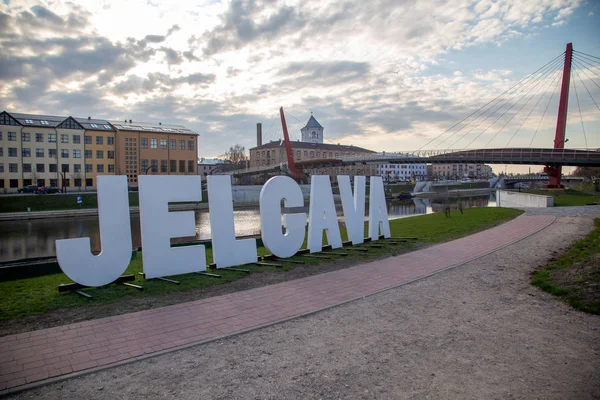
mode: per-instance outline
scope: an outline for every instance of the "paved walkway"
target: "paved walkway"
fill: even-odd
[[[522,216],[503,225],[471,236],[410,253],[328,273],[250,290],[166,307],[9,336],[0,338],[0,391],[59,376],[102,367],[220,338],[318,311],[410,282],[483,256],[537,232],[553,222],[555,216]]]

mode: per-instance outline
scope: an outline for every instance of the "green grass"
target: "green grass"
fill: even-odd
[[[175,291],[198,290],[242,278],[246,275],[242,272],[227,271],[221,269],[215,271],[223,277],[219,279],[193,274],[180,275],[175,278],[182,284],[176,285],[158,280],[146,280],[138,273],[142,271],[142,257],[138,254],[137,258],[132,260],[125,274],[135,274],[135,283],[145,287],[142,291],[120,285],[109,285],[97,288],[89,288],[84,290],[95,297],[92,301],[72,293],[58,293],[57,285],[71,282],[63,273],[18,280],[0,282],[0,320],[16,319],[23,316],[43,314],[55,310],[77,307],[87,307],[103,303],[112,303],[129,298],[146,298],[148,306],[152,304],[152,299]],[[394,220],[390,221],[391,233],[393,237],[418,237],[420,242],[436,243],[451,240],[477,232],[514,218],[523,212],[519,210],[496,208],[471,208],[464,210],[464,215],[454,210],[450,218],[446,218],[440,213]],[[343,258],[344,262],[359,263],[383,257],[391,256],[412,250],[415,246],[408,242],[400,245],[389,244],[380,249],[371,248],[368,253],[362,253],[350,251],[348,257]],[[285,263],[283,268],[256,267],[247,265],[243,267],[258,273],[267,270],[273,270],[282,273],[298,266],[294,264]],[[333,262],[329,260],[318,260],[295,256],[294,259],[306,261],[306,267],[314,267],[323,262]],[[206,248],[207,263],[212,262],[212,250]],[[263,247],[258,247],[258,255],[265,255],[268,251]],[[342,238],[346,240],[346,232],[342,228]]]
[[[36,195],[8,196],[0,196],[0,213],[21,212],[26,212],[28,207],[32,211],[70,210],[73,209],[93,209],[97,208],[97,193],[75,193],[73,194],[58,194]],[[139,201],[138,192],[128,192],[129,198],[129,206],[139,206]],[[77,202],[77,196],[81,196],[83,202],[80,206]],[[207,201],[207,194],[204,190],[202,203]]]
[[[563,254],[533,275],[531,283],[549,293],[562,298],[574,308],[594,314],[600,315],[600,267],[598,256],[600,252],[600,218],[594,219],[595,229],[582,240],[576,243]]]
[[[555,189],[545,190],[528,189],[526,190],[521,190],[522,192],[554,197],[554,206],[558,207],[565,206],[584,206],[593,202],[593,195],[583,192],[571,189]]]

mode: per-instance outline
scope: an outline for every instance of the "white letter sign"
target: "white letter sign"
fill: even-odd
[[[99,175],[97,179],[97,192],[101,249],[100,255],[92,256],[89,237],[60,240],[56,241],[57,260],[64,273],[72,280],[82,285],[95,287],[105,285],[114,281],[126,270],[131,258],[132,250],[132,243],[127,185],[127,178],[123,176],[105,176]]]
[[[309,208],[308,247],[311,253],[322,251],[322,238],[323,230],[326,230],[327,239],[328,243],[332,245],[332,248],[342,248],[342,242],[339,227],[329,176],[322,176],[312,175],[311,180],[310,205]]]
[[[352,189],[350,184],[350,180],[348,176],[337,176],[339,187],[348,239],[354,244],[359,244],[364,242],[365,208],[365,189],[366,183],[365,176],[354,176],[354,200],[352,197]]]
[[[293,256],[301,247],[304,241],[306,221],[306,213],[285,214],[283,217],[283,227],[286,229],[284,234],[282,230],[281,200],[284,200],[285,207],[300,207],[304,206],[303,194],[299,186],[292,178],[285,176],[277,176],[268,180],[261,190],[260,197],[260,206],[261,234],[264,245],[273,254],[281,258],[285,258]]]
[[[218,268],[221,268],[249,263],[257,261],[256,239],[250,239],[236,240],[233,213],[233,202],[230,176],[208,176],[207,181],[213,254],[213,258]]]
[[[391,236],[384,189],[383,186],[382,178],[377,176],[371,176],[370,181],[369,217],[369,229],[368,233],[372,240],[378,240],[379,236],[379,229],[386,239]]]
[[[206,270],[205,245],[199,245],[171,248],[170,239],[176,237],[196,237],[195,213],[191,211],[168,212],[168,203],[190,201],[197,202],[202,200],[200,176],[153,176],[143,175],[139,178],[139,191],[140,217],[143,257],[143,268],[146,279],[202,271]]]

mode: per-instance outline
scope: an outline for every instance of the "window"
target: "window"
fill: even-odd
[[[301,157],[301,152],[299,149],[296,153],[297,157]]]
[[[79,135],[72,135],[72,139],[74,144],[80,144],[81,142],[81,136]]]
[[[42,120],[39,122],[43,125],[49,125],[48,121]]]
[[[143,148],[148,148],[148,138],[141,138],[140,143],[140,147]]]
[[[45,164],[36,164],[36,172],[41,173],[45,172]]]
[[[23,172],[26,173],[30,173],[32,170],[32,165],[30,164],[23,164]]]
[[[77,187],[81,187],[82,179],[80,178],[75,178],[74,181],[74,185]]]
[[[61,149],[61,158],[69,158],[69,150],[67,149]]]
[[[85,172],[88,173],[94,172],[93,171],[93,165],[91,164],[85,164]]]
[[[61,171],[67,173],[69,172],[69,164],[62,164],[61,167]]]
[[[88,159],[92,158],[93,154],[92,156],[92,150],[84,150],[84,156],[87,160]]]
[[[56,143],[57,137],[56,139],[56,134],[50,133],[48,135],[48,142],[51,143]]]
[[[74,164],[74,173],[81,173],[81,164]]]
[[[152,172],[158,172],[158,160],[151,160],[151,168]]]
[[[69,138],[67,134],[61,134],[61,143],[69,143]]]
[[[36,158],[37,156],[39,158],[44,157],[44,149],[42,148],[36,148]]]
[[[177,172],[176,169],[177,168],[176,164],[176,160],[170,160],[170,172]]]
[[[185,142],[184,140],[180,140],[179,143],[179,150],[185,150]]]
[[[167,160],[161,160],[161,171],[162,173],[166,173],[167,171]]]
[[[0,140],[4,139],[3,138],[3,135],[1,131],[0,133]]]
[[[36,136],[36,142],[43,142],[44,140],[44,134],[42,133],[37,133],[35,134]]]
[[[96,145],[102,145],[103,143],[103,136],[96,136]]]
[[[30,142],[30,133],[24,132],[22,134],[22,141],[25,142]]]
[[[153,137],[150,141],[151,147],[152,149],[156,149],[158,146],[158,140],[154,138]]]
[[[86,187],[94,186],[93,185],[93,179],[91,178],[86,178]]]
[[[81,150],[75,149],[77,150],[73,150],[73,158],[81,158]]]
[[[103,159],[104,157],[104,151],[100,150],[97,150],[96,153],[96,158],[99,159]]]
[[[49,164],[49,172],[54,173],[58,172],[57,171],[57,164]],[[57,186],[55,185],[50,185],[53,186]]]
[[[22,157],[31,157],[31,149],[29,148],[22,148]]]
[[[3,147],[0,147],[0,157],[4,156],[3,155]]]
[[[189,173],[193,173],[194,171],[194,161],[192,160],[188,160],[188,171]]]
[[[10,182],[10,187],[13,188],[17,188],[18,186],[18,179],[10,179],[9,184]]]
[[[29,119],[26,119],[25,122],[27,124],[33,124],[33,120]]]
[[[9,146],[8,151],[8,156],[11,157],[17,157],[17,148],[10,148]]]
[[[167,149],[167,139],[160,139],[160,143],[161,149]]]
[[[169,142],[170,146],[170,150],[176,150],[176,140],[174,139],[170,139]]]
[[[104,173],[104,165],[102,164],[97,164],[97,173]]]
[[[16,132],[8,132],[8,141],[16,141]]]
[[[70,180],[68,179],[63,179],[63,184],[65,187],[69,187],[70,185]]]
[[[185,170],[185,160],[180,160],[179,163],[179,172],[183,172],[184,174]]]
[[[115,157],[115,152],[113,151],[107,151],[107,155],[108,159],[114,159]]]
[[[314,156],[314,151],[310,151],[310,157],[313,158]]]
[[[14,163],[9,163],[9,172],[18,172],[18,164]]]
[[[192,140],[188,140],[188,150],[193,151],[194,149],[194,141]]]
[[[304,157],[308,157],[308,151],[305,150],[304,153]]]
[[[57,150],[55,149],[49,149],[48,152],[48,157],[53,158],[57,158]],[[44,150],[42,149],[41,149],[42,151]],[[43,157],[43,152],[42,155]]]
[[[84,143],[87,144],[92,144],[92,136],[87,136],[87,134],[84,138]]]
[[[148,166],[148,160],[146,159],[142,160],[141,161],[141,167],[144,172],[147,170]]]
[[[98,125],[96,124],[91,124],[89,125],[93,128],[98,128]]]

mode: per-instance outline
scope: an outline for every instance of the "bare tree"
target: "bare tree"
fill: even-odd
[[[39,174],[35,171],[32,171],[30,175],[31,177],[31,184],[37,186],[37,182],[39,178]]]
[[[225,160],[233,164],[239,164],[245,162],[248,158],[245,152],[245,147],[238,144],[235,144],[229,148],[229,150],[225,152],[222,156]]]
[[[581,167],[577,167],[573,174],[575,176],[587,178],[589,181],[593,182],[596,180],[600,179],[600,167],[583,167],[579,166]]]
[[[71,174],[70,175],[73,180],[73,186],[77,186],[79,187],[79,191],[81,191],[82,183],[82,175],[80,171],[78,171]],[[77,184],[78,182],[78,186]]]

